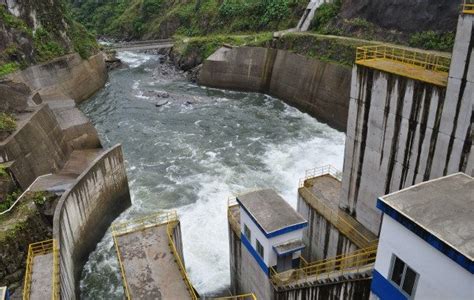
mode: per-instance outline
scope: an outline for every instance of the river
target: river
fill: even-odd
[[[117,221],[134,218],[165,209],[177,209],[182,225],[185,262],[193,285],[201,295],[213,295],[225,291],[230,284],[227,220],[227,198],[233,194],[254,188],[269,187],[279,192],[292,206],[296,207],[296,192],[299,179],[304,176],[306,169],[328,164],[342,168],[345,135],[335,130],[279,100],[263,94],[236,92],[201,87],[186,80],[181,73],[160,62],[159,56],[121,51],[118,56],[127,65],[111,72],[108,83],[99,93],[81,105],[81,109],[93,122],[106,146],[122,143],[132,199],[132,207],[121,215]],[[123,299],[120,273],[111,234],[109,230],[90,257],[83,271],[81,283],[81,294],[83,299]],[[157,101],[150,91],[164,91],[169,94],[168,103],[161,107],[154,106]]]

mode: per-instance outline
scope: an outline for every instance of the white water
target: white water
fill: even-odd
[[[254,188],[270,187],[277,191],[296,209],[296,194],[299,178],[303,177],[306,169],[331,163],[341,170],[345,138],[343,134],[274,98],[265,95],[217,90],[200,87],[186,81],[176,72],[160,64],[156,56],[124,52],[119,56],[129,67],[112,72],[109,82],[103,91],[81,107],[93,121],[102,138],[109,145],[122,142],[126,159],[133,206],[118,219],[126,219],[148,214],[161,209],[177,209],[181,221],[185,262],[193,284],[201,295],[211,295],[227,289],[230,281],[229,266],[227,216],[227,200],[230,195]],[[121,280],[111,237],[108,232],[91,256],[85,267],[81,284],[82,297],[92,299],[107,299],[122,297]],[[152,97],[144,95],[150,90],[160,90],[170,92],[170,102],[163,107],[155,108]]]

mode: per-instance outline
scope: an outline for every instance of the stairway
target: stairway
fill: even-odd
[[[316,10],[324,3],[330,2],[332,0],[311,0],[303,14],[297,26],[298,31],[306,31],[308,30],[312,20],[313,20]]]

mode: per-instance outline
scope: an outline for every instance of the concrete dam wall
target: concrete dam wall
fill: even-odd
[[[227,48],[223,47],[218,50],[205,61],[198,78],[198,83],[207,86],[219,88],[266,93],[279,98],[337,129],[345,131],[346,127],[349,104],[351,73],[347,67],[306,57],[286,51],[266,48],[250,47]]]
[[[74,299],[79,297],[77,291],[81,271],[87,257],[104,234],[112,221],[121,212],[131,204],[127,178],[123,158],[121,146],[117,145],[102,154],[82,174],[71,188],[63,194],[59,201],[54,214],[53,231],[53,238],[58,241],[60,258],[60,282],[62,299]]]
[[[78,103],[90,97],[98,90],[103,87],[107,79],[107,72],[103,53],[99,53],[84,61],[76,52],[75,54],[66,55],[46,63],[32,66],[22,71],[13,74],[8,77],[15,82],[22,82],[26,84],[33,90],[41,90],[39,93],[47,98],[51,96],[64,95],[69,98],[73,99]]]
[[[358,65],[353,69],[349,117],[345,150],[341,206],[355,215],[358,221],[373,232],[378,233],[381,215],[376,206],[377,197],[396,191],[427,180],[437,178],[460,171],[474,176],[474,154],[472,142],[473,135],[472,126],[474,119],[473,109],[474,81],[474,66],[472,49],[474,44],[473,20],[474,16],[465,14],[460,17],[447,86],[440,86]]]

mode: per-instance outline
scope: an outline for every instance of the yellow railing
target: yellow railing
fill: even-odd
[[[299,184],[299,188],[304,187],[304,183],[309,179],[311,179],[325,175],[330,175],[334,177],[341,182],[342,178],[342,172],[341,172],[337,169],[331,165],[324,165],[326,166],[317,167],[313,169],[307,170],[306,169],[305,177],[300,179]]]
[[[59,265],[59,251],[56,239],[52,239],[35,243],[29,245],[28,252],[24,282],[23,295],[23,299],[30,299],[33,265],[34,257],[41,255],[45,255],[53,252],[52,284],[51,289],[52,287],[52,299],[59,299],[60,297]]]
[[[470,14],[474,14],[474,1],[472,0],[465,0],[463,4],[463,13]]]
[[[172,219],[177,220],[177,214],[175,210],[170,212],[161,212],[153,214],[143,217],[123,222],[112,225],[112,231],[113,235],[118,236],[128,233],[132,232],[167,223]]]
[[[250,293],[248,294],[239,295],[233,296],[221,297],[217,298],[213,298],[211,299],[222,300],[257,300],[257,298],[254,293]]]
[[[187,273],[181,258],[181,256],[177,250],[173,237],[173,231],[177,223],[177,218],[176,220],[169,222],[167,226],[167,232],[169,241],[169,245],[171,249],[179,268],[179,270],[188,290],[189,293],[192,299],[194,300],[198,299],[196,293]]]
[[[377,242],[376,238],[372,239],[367,237],[364,233],[359,230],[345,218],[344,212],[339,212],[332,208],[328,206],[317,198],[307,187],[299,188],[299,194],[321,215],[332,224],[344,235],[348,238],[359,247],[366,247],[373,244]]]
[[[451,59],[447,57],[425,52],[420,52],[402,48],[398,48],[386,45],[381,45],[377,46],[366,46],[357,48],[356,59],[356,63],[362,63],[373,60],[389,60],[420,67],[432,71],[443,73],[448,73],[450,67]]]
[[[271,268],[271,275],[272,283],[276,286],[281,286],[293,283],[294,281],[313,279],[317,280],[334,276],[339,276],[351,272],[359,272],[372,266],[375,262],[377,250],[377,246],[375,245],[367,248],[358,250],[354,252],[318,261],[305,265],[298,269],[289,270],[281,273],[277,273],[274,268]]]
[[[131,299],[131,295],[122,260],[122,256],[118,244],[117,237],[125,234],[152,227],[157,226],[176,221],[178,220],[177,213],[175,210],[170,212],[161,212],[150,215],[140,218],[136,219],[115,224],[112,225],[112,234],[119,264],[120,269],[123,281],[124,293],[127,299]]]

